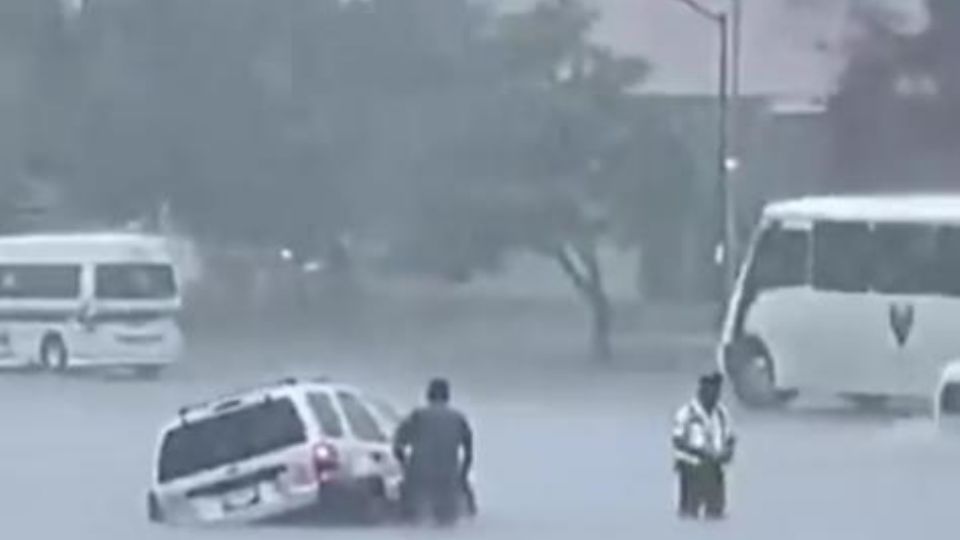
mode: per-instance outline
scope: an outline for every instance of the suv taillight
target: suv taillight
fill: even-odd
[[[316,446],[313,451],[313,456],[314,466],[318,479],[323,480],[332,472],[338,469],[340,464],[338,451],[331,445],[327,443],[321,443]]]

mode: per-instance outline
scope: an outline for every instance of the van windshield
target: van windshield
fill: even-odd
[[[167,264],[105,264],[97,266],[95,292],[97,298],[104,299],[126,300],[141,299],[168,299],[176,296],[176,286],[173,267]]]
[[[292,402],[286,398],[267,401],[196,422],[189,423],[169,431],[162,442],[158,468],[158,481],[167,482],[199,472],[213,469],[306,442],[305,428]]]

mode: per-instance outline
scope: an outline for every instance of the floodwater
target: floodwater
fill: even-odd
[[[499,539],[552,538],[556,539],[717,538],[748,540],[831,538],[901,539],[913,534],[953,534],[960,444],[938,438],[925,418],[859,413],[838,406],[810,407],[784,413],[752,413],[733,407],[741,444],[739,458],[731,472],[731,516],[725,523],[680,523],[675,519],[668,439],[672,410],[688,396],[695,373],[691,369],[661,370],[598,368],[560,358],[549,370],[522,354],[475,357],[465,353],[381,348],[367,354],[333,350],[320,343],[222,342],[196,347],[188,361],[157,382],[42,374],[6,374],[0,377],[0,488],[3,513],[0,529],[9,538],[61,539],[198,538],[405,538],[448,534],[456,538]],[[418,401],[424,379],[438,373],[452,377],[458,404],[472,416],[478,439],[480,519],[448,533],[405,529],[300,529],[296,528],[172,529],[147,523],[144,502],[156,429],[180,404],[255,381],[318,372],[368,387],[406,408]]]

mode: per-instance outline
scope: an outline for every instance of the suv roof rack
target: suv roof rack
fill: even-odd
[[[226,400],[233,399],[248,393],[267,390],[278,387],[294,386],[306,382],[328,383],[332,381],[326,376],[313,377],[305,379],[294,376],[288,376],[272,382],[262,383],[248,387],[239,388],[209,399],[183,406],[178,410],[178,414],[181,420],[186,424],[186,415],[192,412],[215,404]]]

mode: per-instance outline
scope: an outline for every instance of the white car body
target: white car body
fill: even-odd
[[[0,367],[40,366],[54,368],[97,367],[132,367],[151,374],[179,359],[183,348],[183,336],[176,319],[182,304],[175,266],[165,239],[156,236],[130,233],[72,233],[65,234],[24,235],[0,237]]]
[[[397,502],[403,471],[391,453],[391,437],[399,419],[385,402],[373,399],[353,387],[324,380],[288,380],[236,393],[185,409],[161,429],[155,457],[149,501],[150,518],[155,521],[178,524],[244,523],[291,516],[308,516],[330,505],[352,500],[365,504],[375,500],[389,506]]]
[[[741,398],[759,404],[771,401],[760,397],[807,391],[863,399],[894,397],[928,397],[944,365],[960,354],[960,335],[955,326],[960,317],[960,195],[876,195],[818,197],[773,203],[766,207],[732,294],[720,344],[719,365],[732,378]]]

